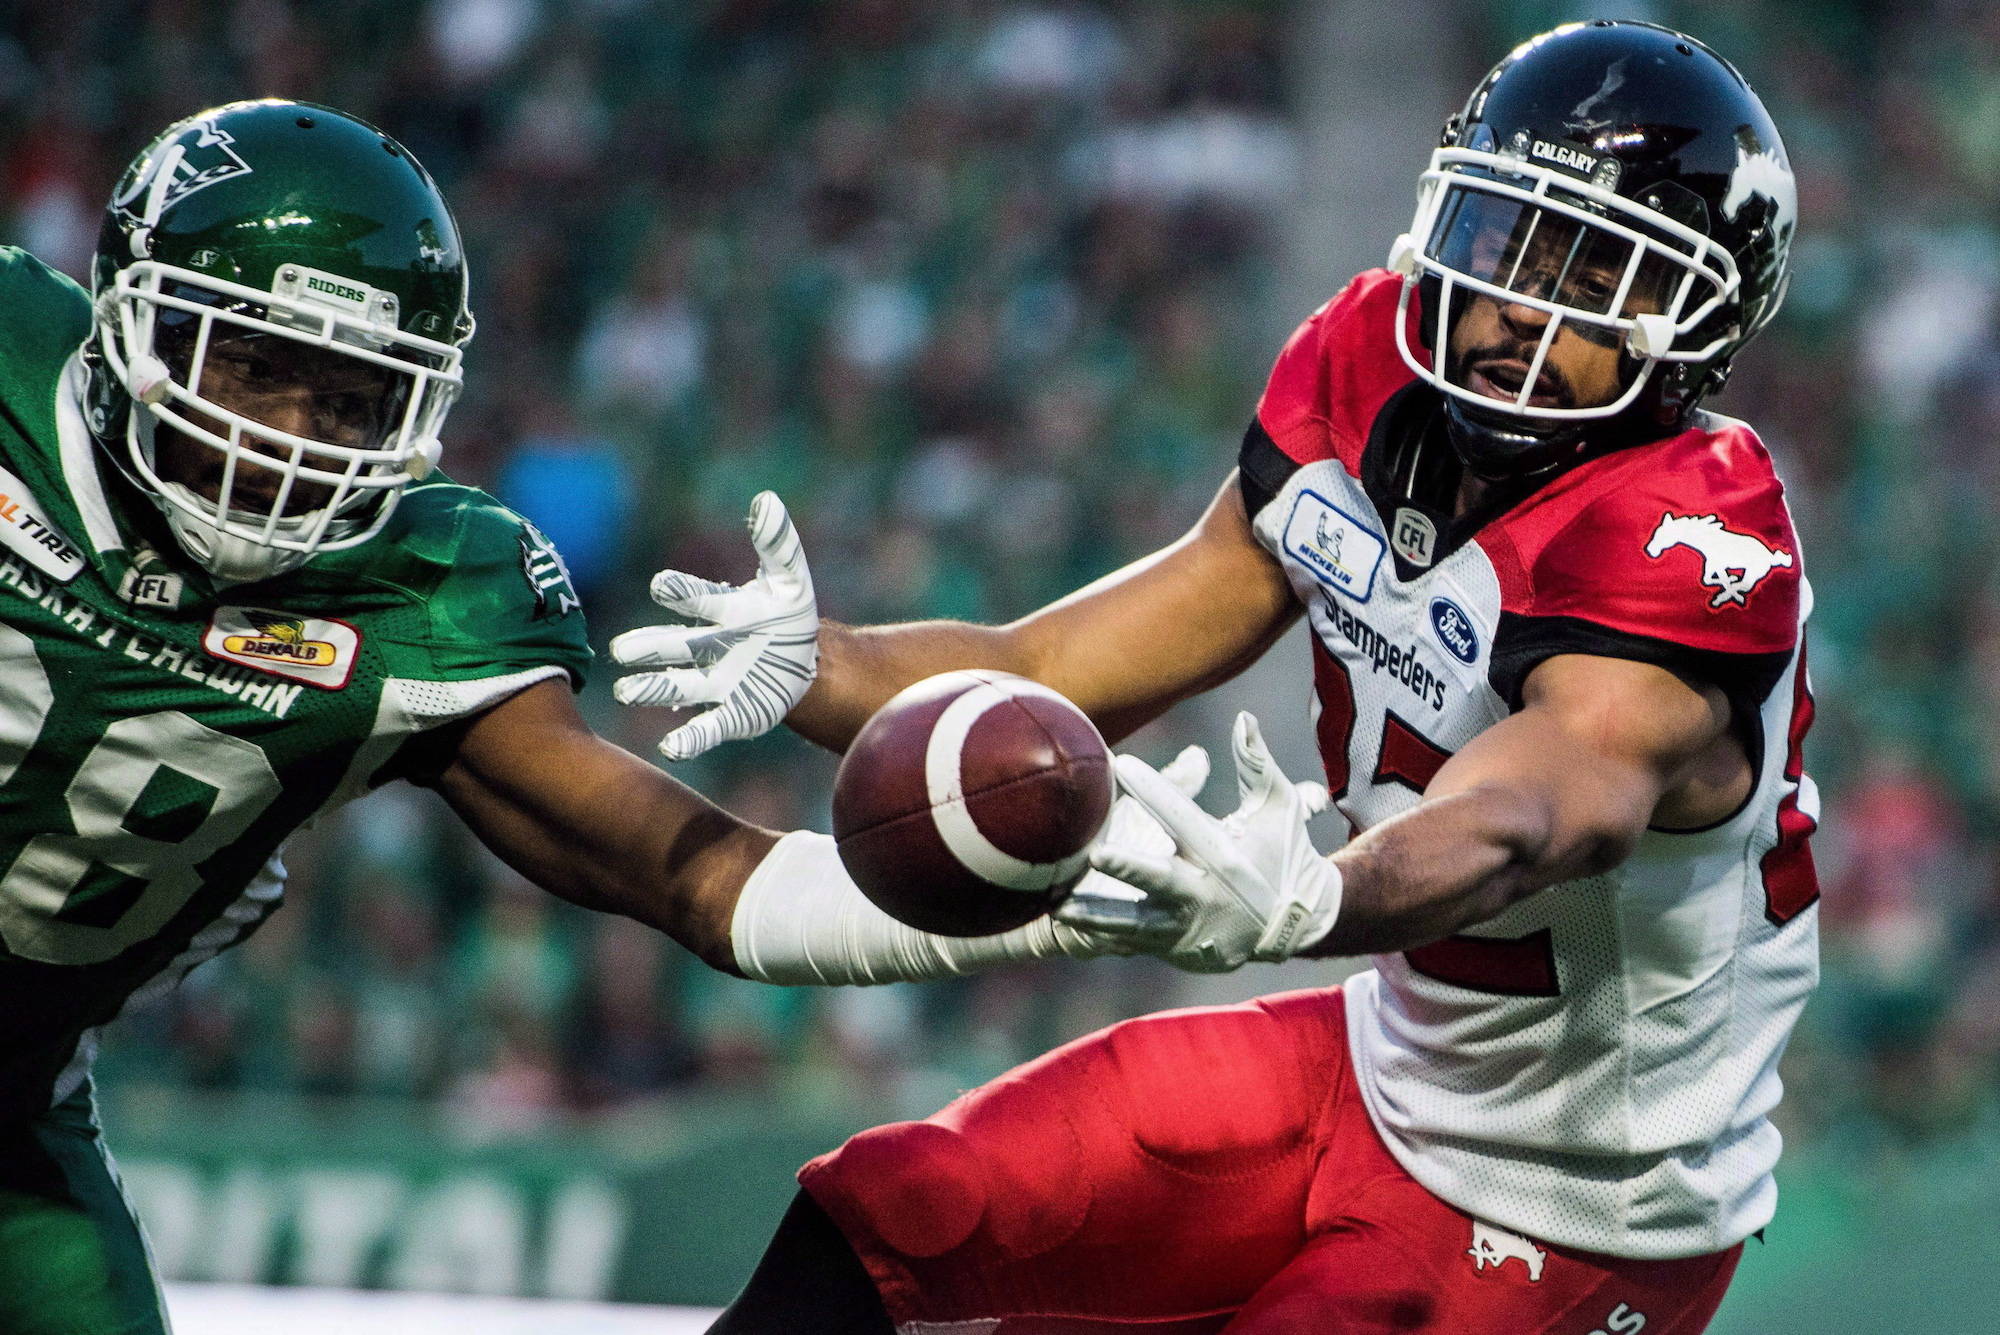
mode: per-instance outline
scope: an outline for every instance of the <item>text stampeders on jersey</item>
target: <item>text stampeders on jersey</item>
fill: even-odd
[[[1317,737],[1337,807],[1357,831],[1409,809],[1447,756],[1519,706],[1522,680],[1546,657],[1581,652],[1659,663],[1725,689],[1757,775],[1754,790],[1734,816],[1704,830],[1646,833],[1633,857],[1609,874],[1554,886],[1460,936],[1375,963],[1345,988],[1353,1057],[1377,1130],[1412,1175],[1448,1203],[1531,1237],[1630,1258],[1684,1256],[1723,1249],[1765,1225],[1774,1210],[1779,1135],[1766,1116],[1779,1097],[1778,1057],[1817,977],[1817,894],[1807,845],[1819,804],[1797,754],[1811,715],[1801,633],[1810,602],[1795,534],[1769,456],[1747,426],[1711,416],[1679,435],[1590,459],[1469,532],[1397,534],[1365,480],[1400,405],[1419,402],[1392,338],[1400,279],[1381,270],[1363,275],[1302,326],[1281,354],[1244,446],[1241,477],[1257,540],[1279,559],[1309,616],[1315,661]],[[1434,558],[1398,570],[1398,551]]]
[[[16,249],[0,251],[0,570],[0,1010],[0,1122],[29,1117],[75,1090],[87,1075],[94,1035],[139,989],[165,985],[248,934],[277,906],[283,887],[280,845],[305,821],[424,762],[414,739],[548,677],[580,682],[590,657],[581,614],[558,557],[536,529],[483,494],[439,478],[410,486],[385,532],[274,580],[214,590],[196,571],[164,561],[107,493],[104,455],[87,434],[78,348],[89,328],[88,297],[72,283]]]

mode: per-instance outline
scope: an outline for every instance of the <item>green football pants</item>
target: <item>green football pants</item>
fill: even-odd
[[[148,1247],[102,1142],[88,1083],[76,1094],[30,1122],[0,1127],[0,1333],[7,1335],[167,1335],[169,1325],[154,1274]]]

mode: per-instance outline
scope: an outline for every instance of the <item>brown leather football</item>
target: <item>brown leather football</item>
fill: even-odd
[[[1114,793],[1109,750],[1093,724],[1074,704],[1047,687],[1013,674],[979,669],[946,672],[916,683],[889,700],[860,730],[839,766],[833,798],[833,827],[842,861],[862,891],[885,912],[924,931],[959,936],[987,935],[1022,925],[1055,906],[1087,869],[1086,851],[1108,815]]]

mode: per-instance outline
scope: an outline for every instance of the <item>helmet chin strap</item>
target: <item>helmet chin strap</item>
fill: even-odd
[[[223,531],[191,511],[164,501],[158,504],[172,533],[186,554],[219,583],[246,583],[273,577],[301,566],[308,559],[309,553],[267,546]],[[196,495],[179,483],[168,483],[165,488],[177,494],[178,498],[192,504]]]
[[[1489,413],[1447,395],[1442,406],[1446,432],[1456,454],[1469,472],[1487,482],[1542,479],[1587,457],[1592,457],[1668,435],[1682,428],[1686,413],[1666,410],[1645,395],[1631,408],[1611,418],[1557,426],[1547,430],[1528,429],[1525,420],[1498,411]]]
[[[1528,429],[1521,420],[1485,413],[1448,395],[1443,397],[1446,433],[1459,459],[1470,472],[1485,481],[1501,481],[1531,477],[1556,469],[1575,455],[1588,429],[1582,424],[1545,431]]]

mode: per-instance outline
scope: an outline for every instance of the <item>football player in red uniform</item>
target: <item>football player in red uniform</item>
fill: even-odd
[[[1693,1335],[1715,1311],[1745,1239],[1773,1216],[1778,1057],[1816,978],[1816,892],[1807,844],[1818,806],[1798,753],[1810,716],[1801,633],[1810,598],[1780,482],[1752,430],[1699,409],[1782,299],[1796,207],[1793,180],[1776,128],[1737,70],[1694,39],[1645,23],[1599,22],[1558,28],[1508,54],[1449,122],[1387,269],[1364,273],[1307,320],[1280,353],[1232,474],[1192,532],[1172,546],[1010,626],[836,627],[799,600],[735,611],[730,590],[667,574],[661,590],[711,625],[633,632],[613,652],[652,671],[620,683],[627,701],[717,704],[665,745],[680,754],[776,721],[838,749],[892,692],[935,671],[977,665],[1016,671],[1062,690],[1115,738],[1239,670],[1304,614],[1312,632],[1324,788],[1279,774],[1247,715],[1233,738],[1241,805],[1219,820],[1142,762],[1119,757],[1121,789],[1153,822],[1126,821],[1093,856],[1144,900],[1081,893],[1060,916],[1198,971],[1299,956],[1374,955],[1346,986],[1141,1018],[1065,1046],[921,1121],[872,1129],[802,1170],[803,1192],[720,1332],[1427,1332]],[[737,963],[778,981],[839,979],[868,910],[753,884],[735,910]],[[742,638],[808,640],[817,624],[818,681]],[[824,886],[831,852],[796,835],[790,879]],[[1353,837],[1323,857],[1306,825],[1330,800]]]

